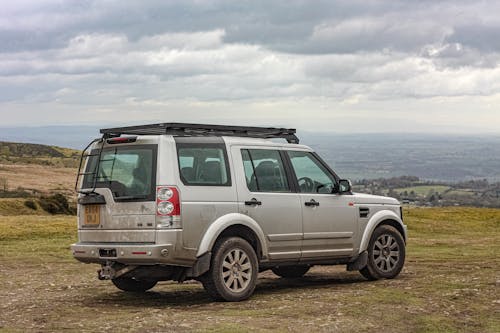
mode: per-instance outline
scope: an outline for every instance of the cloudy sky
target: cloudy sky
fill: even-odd
[[[17,0],[2,2],[0,12],[0,126],[75,124],[128,124],[175,121],[233,124],[289,126],[299,129],[348,133],[373,132],[495,133],[500,131],[500,1],[405,1],[348,0],[344,1],[258,1],[165,1]]]

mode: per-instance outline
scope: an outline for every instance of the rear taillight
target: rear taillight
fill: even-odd
[[[156,189],[156,220],[158,228],[181,228],[181,214],[180,199],[179,192],[177,188],[172,186],[158,186]]]

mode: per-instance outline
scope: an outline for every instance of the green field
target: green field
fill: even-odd
[[[402,193],[402,192],[406,191],[409,193],[413,191],[417,196],[425,196],[431,192],[434,193],[440,193],[440,194],[450,189],[450,187],[449,186],[441,185],[422,185],[420,186],[415,186],[403,188],[395,188],[394,191],[398,193]]]
[[[39,332],[68,331],[79,332],[108,331],[245,332],[261,331],[296,332],[500,332],[500,210],[468,208],[412,208],[405,211],[409,232],[406,265],[401,275],[394,280],[366,281],[356,272],[346,272],[343,267],[314,267],[303,279],[291,280],[281,279],[268,272],[262,273],[254,296],[248,301],[237,303],[220,303],[211,301],[197,282],[189,281],[181,284],[161,283],[151,291],[141,295],[124,293],[115,289],[109,281],[98,281],[96,277],[97,266],[77,263],[70,257],[69,246],[76,238],[75,217],[57,216],[0,216],[0,328],[1,332],[16,332],[33,331]]]

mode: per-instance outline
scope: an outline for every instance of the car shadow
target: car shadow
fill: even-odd
[[[273,278],[264,277],[260,279],[255,292],[262,294],[281,292],[287,289],[305,288],[312,287],[324,287],[331,288],[337,286],[367,282],[368,281],[358,274],[353,275],[348,273],[342,274],[336,274],[316,273],[297,278]]]
[[[190,280],[180,284],[169,282],[163,282],[151,290],[144,293],[132,293],[106,288],[100,292],[81,300],[83,304],[94,308],[96,305],[118,307],[147,307],[156,308],[191,307],[204,306],[211,303],[216,304],[225,304],[218,302],[214,302],[207,294],[200,283],[194,280]],[[312,288],[330,288],[338,286],[356,284],[367,282],[361,275],[347,273],[343,274],[331,274],[319,273],[309,274],[303,277],[291,279],[277,277],[269,273],[265,273],[260,276],[256,286],[255,295],[261,295],[281,293],[292,293],[297,292],[297,288],[303,289]]]

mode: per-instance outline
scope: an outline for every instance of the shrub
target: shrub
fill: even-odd
[[[73,215],[77,212],[74,207],[70,207],[69,203],[67,199],[63,194],[58,193],[50,196],[42,196],[38,201],[39,205],[47,212],[51,214],[69,214]]]
[[[29,199],[25,201],[24,204],[27,208],[29,208],[33,210],[36,210],[37,209],[37,205],[36,205],[35,201],[34,201],[30,199]]]

